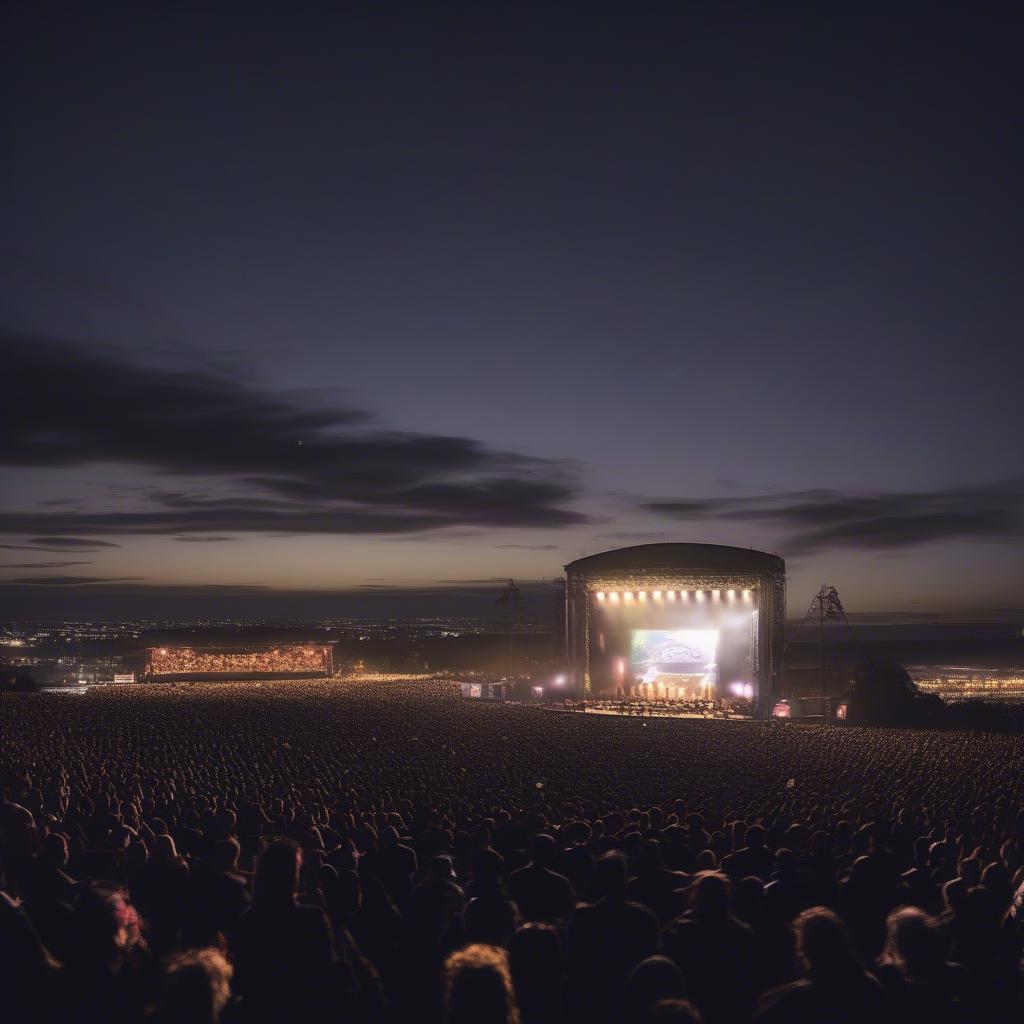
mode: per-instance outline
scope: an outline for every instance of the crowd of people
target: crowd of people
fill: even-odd
[[[224,674],[283,674],[328,673],[331,665],[331,652],[329,647],[316,645],[291,645],[261,650],[223,651],[176,646],[155,648],[149,652],[147,671],[154,675],[198,676]]]
[[[51,1022],[284,1022],[296,1020],[449,1024],[523,1024],[703,1021],[707,1024],[865,1021],[994,1022],[1020,1019],[1024,864],[1024,736],[549,713],[542,708],[464,701],[450,682],[312,680],[91,689],[83,696],[7,695],[0,700],[0,1020]]]
[[[603,714],[612,714],[630,717],[673,717],[728,718],[749,716],[753,711],[752,702],[740,700],[728,703],[720,703],[698,698],[670,698],[654,700],[617,698],[605,699],[594,699],[579,703],[580,710]]]

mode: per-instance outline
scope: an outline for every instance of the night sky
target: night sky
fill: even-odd
[[[3,29],[4,201],[0,266],[4,423],[0,438],[0,615],[258,613],[290,615],[470,608],[502,577],[543,581],[579,555],[632,543],[679,540],[756,546],[787,558],[791,613],[800,613],[822,581],[836,585],[851,611],[960,614],[1024,608],[1022,390],[1024,16],[1015,5],[776,4],[770,17],[734,4],[541,5],[509,14],[424,15],[426,5],[292,4],[221,17],[192,4],[72,5],[14,4]]]

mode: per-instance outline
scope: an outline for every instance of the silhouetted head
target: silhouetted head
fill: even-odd
[[[152,855],[154,860],[174,860],[178,856],[174,840],[169,834],[160,834],[153,837],[152,842]]]
[[[704,849],[698,854],[694,865],[697,871],[707,871],[712,872],[716,870],[718,866],[717,858],[713,850],[709,849]]]
[[[623,855],[614,851],[610,851],[599,858],[596,864],[594,882],[596,888],[600,896],[615,901],[625,900],[628,880],[628,863]]]
[[[72,958],[81,962],[110,963],[140,942],[140,923],[137,913],[122,891],[101,885],[82,885],[76,889],[73,901],[73,916],[71,920]]]
[[[727,877],[715,871],[700,872],[696,877],[692,887],[692,906],[695,912],[699,917],[708,918],[720,917],[727,912],[729,901],[729,885]]]
[[[443,973],[446,1024],[518,1024],[519,1012],[513,989],[508,957],[504,950],[494,946],[482,944],[471,944],[449,956],[445,962]]]
[[[746,833],[746,840],[748,848],[757,849],[763,848],[767,839],[767,832],[762,826],[754,825],[749,828]]]
[[[623,1018],[630,1021],[644,1021],[656,1003],[663,999],[680,998],[684,993],[684,982],[682,974],[674,962],[665,956],[658,955],[647,958],[636,965],[628,978]]]
[[[909,979],[922,980],[928,979],[945,960],[945,940],[935,921],[923,911],[915,907],[902,907],[889,914],[887,921],[887,935],[884,953],[885,959],[894,965]]]
[[[300,849],[292,840],[280,839],[270,843],[260,856],[255,879],[255,901],[257,906],[281,906],[293,903],[296,890],[302,861]]]
[[[451,858],[446,855],[436,855],[429,860],[426,866],[426,877],[430,882],[438,883],[455,881],[455,873]]]
[[[643,844],[640,850],[639,857],[639,865],[642,870],[649,872],[653,872],[663,868],[663,859],[661,845],[656,839],[648,839]]]
[[[166,959],[163,965],[159,999],[154,1017],[161,1024],[216,1024],[230,997],[230,983],[234,969],[223,954],[215,948],[189,950],[173,954]]]
[[[509,959],[515,990],[525,1011],[533,1000],[557,1003],[562,981],[563,959],[561,942],[557,931],[550,925],[537,922],[531,922],[523,925],[517,930],[510,945]]]
[[[786,848],[780,848],[775,855],[775,869],[779,877],[789,877],[795,874],[797,865],[795,853],[791,850]]]
[[[58,833],[49,833],[43,841],[40,858],[45,865],[52,868],[62,869],[67,865],[69,854],[67,841],[64,836]]]
[[[550,868],[556,859],[557,848],[553,837],[545,833],[540,833],[532,838],[530,853],[532,863],[540,867]]]
[[[803,961],[809,977],[818,981],[828,981],[847,977],[861,968],[849,934],[844,924],[832,910],[818,906],[802,912],[794,922],[798,953]]]
[[[498,884],[503,874],[504,860],[497,851],[489,847],[485,847],[474,851],[470,859],[470,871],[474,882],[478,885],[489,885]]]
[[[240,845],[236,839],[228,837],[217,841],[214,845],[213,852],[213,863],[219,871],[228,872],[235,871],[240,853]]]

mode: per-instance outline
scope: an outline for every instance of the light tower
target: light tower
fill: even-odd
[[[498,598],[497,604],[511,604],[511,630],[509,639],[506,671],[509,671],[509,663],[513,663],[513,653],[516,636],[519,632],[520,620],[520,613],[519,609],[521,597],[521,590],[514,580],[510,579]]]
[[[853,634],[842,603],[835,587],[823,584],[813,598],[809,608],[792,642],[797,644],[805,628],[817,618],[818,630],[819,662],[819,693],[824,694],[825,690],[825,625],[827,621],[845,626],[848,633]]]

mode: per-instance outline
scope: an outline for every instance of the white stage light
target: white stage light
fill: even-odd
[[[657,590],[652,593],[653,600],[661,600],[662,594],[660,590]]]
[[[641,601],[646,601],[647,595],[645,591],[640,591],[638,594],[638,599]]]
[[[727,592],[727,597],[730,601],[735,600],[736,594],[735,589],[729,589]]]
[[[604,592],[597,592],[596,596],[598,601],[604,601],[606,596]]]
[[[695,593],[695,597],[698,602],[703,602],[705,596],[703,590],[697,590]]]
[[[612,603],[618,603],[620,599],[620,596],[618,592],[611,592],[610,599]]]

